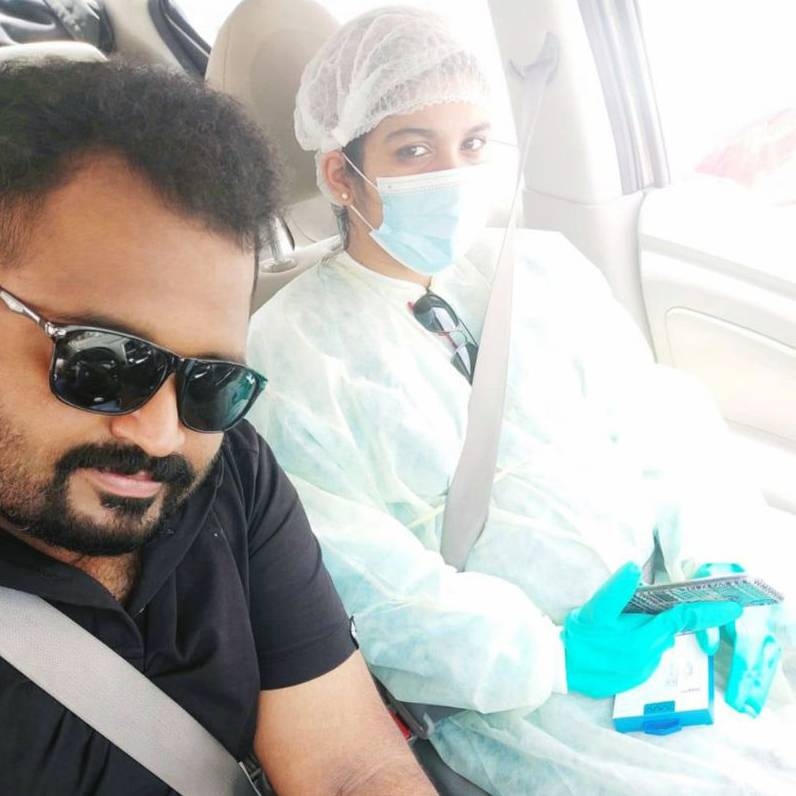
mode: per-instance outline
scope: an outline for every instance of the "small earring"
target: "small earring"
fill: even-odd
[[[344,193],[341,194],[341,198],[343,201],[347,201],[349,198],[349,194],[344,192]]]

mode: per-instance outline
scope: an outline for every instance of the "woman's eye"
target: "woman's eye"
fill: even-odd
[[[474,137],[465,140],[462,146],[463,149],[472,152],[477,152],[483,149],[487,144],[487,139],[480,137]]]
[[[398,156],[403,159],[409,159],[421,157],[430,154],[430,148],[423,144],[415,144],[403,147],[397,151]]]

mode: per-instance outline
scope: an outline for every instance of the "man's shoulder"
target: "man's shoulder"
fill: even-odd
[[[248,421],[244,420],[225,433],[215,472],[216,484],[216,510],[220,508],[219,504],[234,503],[242,509],[248,519],[252,518],[257,505],[268,499],[269,486],[278,474],[278,467],[269,447]]]
[[[221,472],[216,475],[222,483],[230,479],[241,480],[248,488],[258,488],[272,480],[281,476],[282,474],[273,452],[265,440],[248,420],[243,420],[225,433],[220,455]]]
[[[264,443],[251,424],[244,419],[225,433],[219,456],[219,462],[220,472],[216,475],[219,484],[249,476],[256,477],[264,451]]]
[[[247,420],[243,420],[225,432],[222,447],[222,455],[230,456],[234,458],[247,455],[257,457],[261,455],[265,442]]]

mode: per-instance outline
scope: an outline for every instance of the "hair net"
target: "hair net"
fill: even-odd
[[[355,18],[342,27],[319,50],[304,70],[297,96],[295,115],[295,136],[303,149],[320,153],[338,149],[377,126],[381,120],[392,115],[409,113],[425,106],[448,102],[466,102],[483,103],[489,96],[488,82],[476,56],[452,36],[445,22],[433,13],[410,7],[395,6],[378,9]],[[319,174],[319,186],[325,188]]]

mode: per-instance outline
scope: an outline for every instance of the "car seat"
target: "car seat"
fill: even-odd
[[[232,95],[246,107],[254,119],[266,132],[285,162],[289,195],[286,219],[296,244],[305,245],[327,238],[336,232],[336,224],[328,203],[321,195],[316,184],[314,157],[300,148],[294,135],[293,112],[297,90],[304,67],[322,44],[340,25],[319,3],[299,0],[244,0],[224,22],[212,47],[205,79],[213,87]]]
[[[224,22],[212,47],[206,73],[207,84],[236,98],[246,107],[250,115],[267,134],[283,161],[286,173],[288,201],[283,219],[275,219],[269,232],[270,247],[261,254],[258,282],[252,304],[253,312],[299,273],[314,264],[337,243],[335,220],[328,203],[317,188],[313,156],[300,148],[294,135],[293,108],[302,72],[306,64],[323,43],[338,27],[337,21],[317,3],[299,0],[244,0]]]

